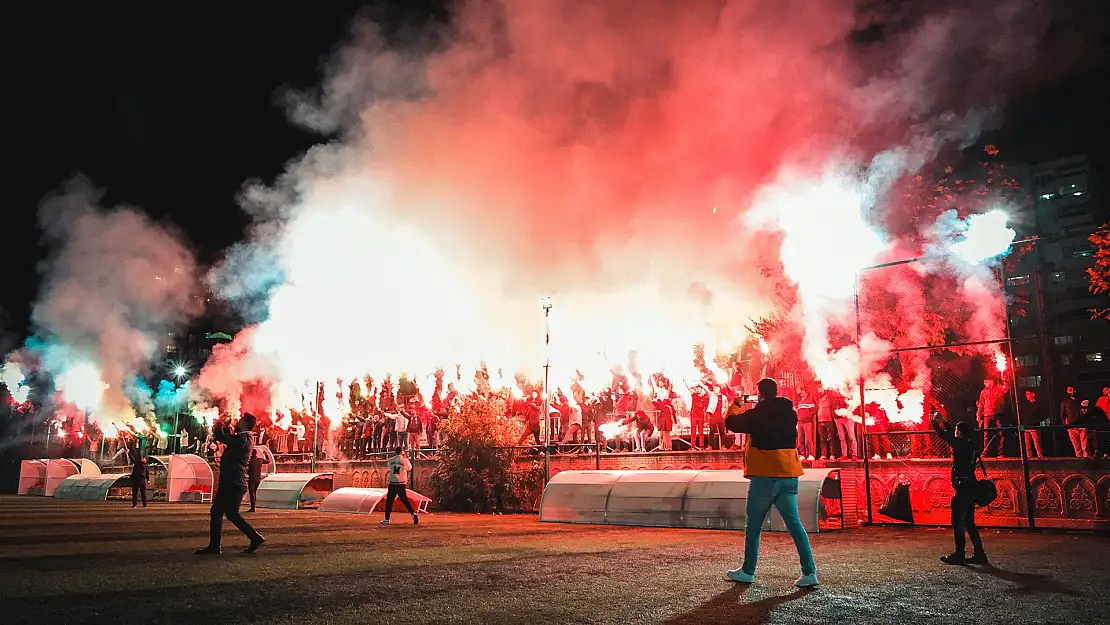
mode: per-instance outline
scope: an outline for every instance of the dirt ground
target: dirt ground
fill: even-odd
[[[746,587],[726,580],[725,571],[740,564],[744,536],[742,532],[604,527],[539,523],[535,516],[426,515],[415,528],[402,512],[389,527],[378,526],[381,516],[328,514],[311,511],[261,511],[247,516],[269,540],[256,555],[240,554],[246,539],[227,523],[223,556],[199,558],[191,553],[207,539],[207,506],[163,503],[132,511],[129,502],[82,502],[0,496],[0,622],[5,623],[517,623],[898,623],[1110,623],[1110,539],[1102,535],[985,532],[992,567],[949,567],[937,557],[952,550],[950,533],[936,529],[870,528],[812,536],[822,586],[801,592],[792,585],[799,572],[793,545],[785,534],[765,534],[756,584]]]

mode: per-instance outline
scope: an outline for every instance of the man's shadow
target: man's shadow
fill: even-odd
[[[992,576],[1015,585],[1016,587],[1007,589],[1007,592],[1018,594],[1043,593],[1053,593],[1071,596],[1084,596],[1085,593],[1075,590],[1057,581],[1049,575],[1032,573],[1022,573],[1000,569],[990,564],[979,567],[967,567],[979,573]]]
[[[676,616],[665,621],[665,625],[741,625],[766,623],[771,611],[778,606],[802,598],[815,588],[799,588],[788,594],[768,597],[749,603],[743,601],[750,585],[736,584],[731,588],[717,595],[707,602],[688,612]]]

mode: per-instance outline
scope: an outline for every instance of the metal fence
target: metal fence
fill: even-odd
[[[948,524],[950,497],[950,449],[929,427],[935,417],[951,423],[968,422],[979,428],[988,477],[998,486],[999,498],[979,515],[981,524],[989,526],[1079,528],[1110,527],[1110,424],[1097,405],[1103,387],[1110,383],[1110,372],[1099,366],[1110,339],[1096,324],[1077,324],[1073,334],[1047,333],[1046,294],[1037,268],[1032,274],[1008,278],[1004,270],[979,268],[973,275],[954,278],[925,270],[937,259],[916,259],[865,268],[857,280],[856,346],[875,366],[859,373],[860,403],[868,419],[862,438],[867,520],[878,522],[904,522]],[[974,300],[974,306],[953,303]]]

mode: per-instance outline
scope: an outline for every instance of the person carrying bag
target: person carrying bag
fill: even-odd
[[[984,478],[986,474],[981,457],[981,449],[974,439],[974,427],[968,422],[960,422],[954,428],[946,422],[938,419],[933,421],[933,429],[952,449],[953,464],[952,469],[952,485],[955,491],[951,504],[951,510],[955,549],[953,553],[940,558],[942,562],[953,565],[974,564],[987,564],[988,560],[974,518],[975,505],[988,505],[997,494],[994,484],[988,480],[977,480],[975,474],[976,461],[983,468]],[[971,540],[974,552],[970,558],[965,558],[965,533]]]

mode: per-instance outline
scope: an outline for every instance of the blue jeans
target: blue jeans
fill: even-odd
[[[772,506],[777,509],[795,543],[799,556],[803,575],[809,575],[817,572],[809,539],[799,517],[797,501],[798,489],[798,478],[783,478],[751,477],[746,509],[747,517],[745,536],[745,556],[742,570],[746,573],[754,575],[757,566],[762,525]]]

